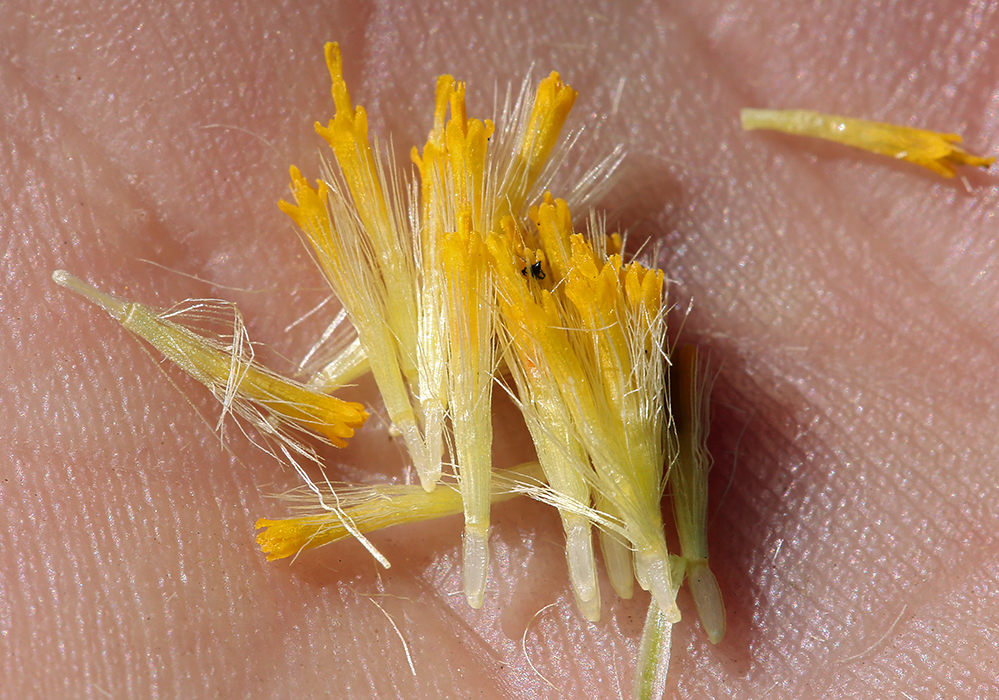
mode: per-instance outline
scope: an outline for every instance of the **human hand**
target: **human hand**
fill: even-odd
[[[435,77],[447,71],[468,82],[470,114],[490,116],[493,85],[518,84],[532,62],[540,73],[556,68],[581,95],[575,111],[606,116],[598,144],[624,143],[630,156],[610,207],[637,239],[660,239],[679,306],[695,301],[683,335],[709,349],[723,369],[715,397],[712,560],[729,608],[729,635],[718,647],[709,646],[683,591],[668,697],[974,696],[993,687],[994,604],[999,594],[991,561],[995,492],[997,259],[989,224],[998,191],[992,176],[969,172],[970,190],[904,164],[783,137],[738,131],[740,106],[806,107],[962,132],[984,154],[995,134],[996,18],[921,2],[892,17],[849,2],[822,18],[795,6],[704,4],[688,12],[647,4],[531,5],[512,10],[422,9],[410,5],[119,7],[68,2],[43,14],[7,8],[3,30],[4,148],[2,230],[7,234],[4,351],[7,391],[0,499],[9,524],[0,544],[0,638],[5,652],[0,697],[557,697],[526,660],[567,696],[625,697],[647,597],[617,602],[604,579],[604,620],[591,626],[576,612],[566,575],[557,515],[535,502],[512,502],[494,509],[494,572],[482,611],[467,608],[460,584],[460,518],[374,535],[394,567],[383,572],[355,542],[332,545],[287,564],[266,564],[253,542],[253,522],[283,508],[264,496],[295,482],[229,425],[229,454],[195,408],[215,419],[213,399],[170,367],[164,377],[140,346],[106,317],[55,287],[48,276],[61,266],[115,294],[165,306],[189,296],[221,296],[239,303],[253,338],[271,346],[270,360],[299,356],[323,324],[318,318],[284,329],[324,297],[323,280],[274,203],[286,193],[288,164],[318,174],[313,122],[332,115],[321,44],[340,40],[351,94],[402,156],[426,138]],[[332,472],[348,480],[396,478],[404,460],[377,420],[333,457]],[[497,451],[512,462],[531,455],[512,413],[497,420]],[[236,289],[219,288],[150,266],[144,259]],[[370,401],[370,383],[352,394]]]

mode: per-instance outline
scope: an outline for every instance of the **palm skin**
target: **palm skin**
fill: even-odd
[[[983,153],[995,144],[998,22],[993,10],[910,2],[904,12],[847,2],[825,17],[792,3],[678,5],[593,3],[487,10],[370,4],[128,7],[67,2],[41,15],[15,3],[2,11],[3,196],[5,385],[0,501],[8,524],[0,541],[0,697],[558,697],[527,661],[568,697],[625,696],[647,597],[616,602],[604,580],[604,621],[590,626],[573,609],[555,513],[535,503],[513,502],[495,509],[493,579],[482,611],[469,610],[460,593],[459,520],[429,523],[376,536],[394,568],[383,572],[355,542],[335,545],[287,564],[267,564],[253,545],[253,522],[282,508],[265,496],[295,482],[230,426],[228,453],[195,409],[214,417],[212,400],[172,369],[165,372],[108,319],[51,284],[51,270],[64,267],[112,292],[163,306],[190,296],[224,296],[238,303],[272,365],[300,354],[322,325],[319,319],[285,328],[324,297],[323,281],[274,202],[285,193],[290,162],[317,175],[313,121],[332,114],[321,52],[324,40],[340,40],[353,96],[402,156],[430,128],[433,79],[447,71],[469,82],[470,114],[489,115],[493,84],[518,83],[530,66],[558,70],[581,94],[577,113],[607,115],[597,137],[601,146],[624,142],[630,158],[610,206],[637,239],[657,238],[681,308],[694,301],[683,335],[709,349],[722,369],[715,397],[712,556],[729,608],[729,634],[717,648],[704,639],[685,591],[667,697],[988,697],[995,688],[996,415],[999,263],[991,224],[998,191],[991,176],[968,173],[968,185],[846,149],[737,130],[739,106],[804,107],[962,132]],[[382,425],[375,421],[344,450],[330,453],[333,474],[350,480],[399,478],[403,459]],[[512,462],[530,455],[512,415],[497,419],[497,451]],[[150,266],[144,259],[231,288],[222,289]],[[370,400],[373,387],[362,384],[351,395]]]

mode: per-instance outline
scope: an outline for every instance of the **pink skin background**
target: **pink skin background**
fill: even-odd
[[[402,163],[430,128],[434,78],[448,71],[468,81],[470,114],[490,116],[494,88],[557,68],[580,93],[577,114],[598,122],[597,145],[625,144],[630,156],[608,207],[638,240],[659,239],[677,304],[695,302],[683,335],[709,350],[721,369],[714,405],[711,556],[728,604],[729,636],[715,648],[707,642],[684,590],[667,698],[996,697],[999,632],[997,440],[999,281],[996,176],[967,171],[967,183],[836,146],[738,129],[742,106],[810,108],[965,133],[972,150],[995,153],[999,144],[999,16],[982,2],[835,3],[818,13],[802,2],[492,3],[332,2],[14,3],[0,9],[0,228],[3,244],[0,436],[0,698],[627,697],[647,595],[621,603],[603,579],[603,620],[591,626],[573,608],[556,514],[537,503],[513,502],[494,509],[494,567],[483,610],[471,611],[460,593],[459,518],[380,533],[372,538],[395,565],[385,572],[353,541],[305,554],[296,562],[267,564],[254,543],[255,518],[286,512],[267,496],[296,482],[230,425],[227,453],[212,430],[218,408],[200,387],[152,358],[108,317],[52,284],[51,270],[63,267],[117,294],[164,307],[187,297],[225,297],[239,304],[265,359],[281,370],[302,353],[323,325],[319,318],[285,329],[324,297],[324,283],[275,201],[286,194],[288,164],[318,175],[315,121],[333,115],[321,44],[339,39],[353,97],[368,108],[373,134],[392,137]],[[328,451],[332,476],[359,482],[404,478],[402,454],[376,416],[345,451]],[[506,464],[531,457],[515,415],[504,409],[496,422],[497,461]],[[347,394],[372,401],[374,388],[364,382]]]

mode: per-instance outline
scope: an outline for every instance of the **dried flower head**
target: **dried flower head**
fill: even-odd
[[[491,503],[523,494],[555,506],[561,515],[570,580],[580,611],[592,621],[601,615],[593,531],[596,527],[612,587],[623,597],[631,597],[635,580],[653,595],[639,658],[635,695],[646,698],[661,686],[668,663],[670,626],[680,618],[675,596],[685,575],[689,575],[699,613],[713,642],[724,633],[724,607],[707,559],[705,511],[709,462],[704,446],[703,374],[695,358],[680,354],[681,379],[670,392],[666,331],[666,281],[663,272],[639,261],[624,262],[620,235],[607,235],[602,218],[581,217],[621,158],[620,149],[589,170],[560,199],[552,195],[554,171],[574,141],[561,134],[577,93],[554,72],[506,106],[498,123],[467,117],[464,84],[446,75],[437,81],[433,126],[422,150],[410,152],[419,179],[409,182],[400,177],[392,157],[369,138],[365,109],[351,103],[337,44],[327,44],[325,55],[332,81],[335,117],[316,129],[333,151],[314,185],[291,167],[292,203],[282,201],[343,308],[302,366],[319,366],[307,385],[284,378],[258,365],[234,306],[196,300],[170,313],[115,299],[60,271],[54,279],[96,303],[219,396],[225,410],[243,416],[276,446],[272,453],[295,466],[305,485],[281,497],[297,514],[257,520],[257,543],[271,561],[352,536],[386,567],[391,564],[365,535],[382,527],[464,513],[464,593],[471,607],[482,606],[488,575]],[[330,396],[328,391],[370,370],[390,419],[403,438],[421,485],[348,486],[310,478],[297,460],[321,460],[294,432],[307,430],[340,447],[368,417],[362,406]],[[520,406],[540,461],[504,471],[492,467],[492,393],[498,380]],[[670,553],[665,540],[661,501],[671,483],[683,557]],[[195,321],[220,318],[227,310],[233,331],[226,337],[205,332]],[[692,418],[674,423],[670,415],[670,396]],[[347,325],[351,328],[331,354],[326,340]]]

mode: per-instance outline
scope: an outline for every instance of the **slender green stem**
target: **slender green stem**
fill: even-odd
[[[638,654],[633,696],[637,700],[657,700],[663,696],[670,662],[672,625],[659,605],[651,599]]]

